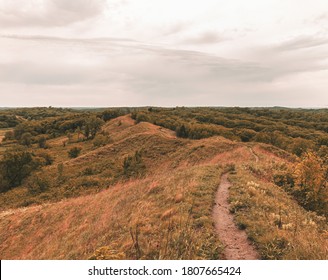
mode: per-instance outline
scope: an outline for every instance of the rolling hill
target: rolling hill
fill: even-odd
[[[328,259],[327,223],[324,218],[302,208],[291,195],[273,183],[274,172],[285,166],[293,166],[296,161],[294,156],[270,145],[252,142],[244,143],[217,136],[196,140],[177,138],[174,131],[146,122],[137,123],[127,114],[105,123],[102,128],[103,133],[110,136],[110,141],[104,146],[96,147],[89,141],[79,142],[75,133],[70,144],[62,144],[68,139],[63,136],[49,140],[49,152],[55,159],[53,164],[42,169],[37,176],[50,183],[45,191],[39,193],[31,191],[31,182],[27,180],[22,186],[0,195],[1,208],[0,217],[0,259],[219,259],[226,258],[225,246],[214,226],[213,213],[215,198],[223,174],[227,174],[231,184],[229,201],[231,214],[240,230],[244,231],[262,259]],[[68,149],[77,145],[83,149],[81,155],[72,159],[66,156]],[[37,147],[31,147],[37,152]]]

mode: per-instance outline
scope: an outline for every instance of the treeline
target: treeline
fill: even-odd
[[[17,119],[34,120],[40,120],[51,117],[56,117],[73,112],[73,110],[69,108],[64,108],[44,107],[35,107],[31,108],[21,108],[9,109],[5,111],[14,114],[19,118]]]
[[[54,138],[71,133],[77,132],[83,134],[88,139],[93,139],[103,123],[119,116],[126,114],[125,110],[118,109],[114,110],[105,110],[101,112],[94,113],[81,111],[76,111],[65,109],[63,109],[61,116],[53,116],[52,112],[52,108],[48,109],[38,108],[39,109],[33,108],[32,109],[18,109],[13,112],[19,114],[21,118],[29,116],[27,119],[24,119],[15,126],[13,130],[6,132],[4,141],[13,140],[17,140],[19,144],[28,145],[42,141],[40,137],[48,139]],[[55,111],[56,115],[60,109],[56,109]],[[31,116],[26,114],[31,110]],[[50,113],[45,113],[49,109]]]
[[[4,192],[21,185],[23,181],[45,166],[52,164],[54,160],[50,154],[43,150],[49,148],[46,140],[64,135],[71,139],[73,134],[77,135],[78,141],[85,141],[92,140],[95,147],[99,147],[109,142],[109,136],[104,133],[99,133],[103,124],[107,121],[127,113],[125,109],[115,109],[98,111],[94,112],[79,110],[44,108],[32,108],[30,109],[21,109],[9,110],[9,112],[2,112],[8,121],[13,117],[18,121],[12,130],[7,131],[3,140],[7,148],[4,152],[0,154],[0,192]],[[72,147],[68,152],[68,157],[73,158],[78,157],[82,149],[79,147]],[[34,148],[31,144],[37,144]],[[67,145],[64,140],[63,145]],[[58,116],[54,115],[61,112]]]
[[[132,117],[138,122],[145,121],[153,123],[170,129],[176,131],[178,137],[194,139],[206,138],[216,135],[220,135],[232,140],[247,142],[253,141],[270,144],[300,156],[304,151],[311,150],[319,151],[321,147],[328,146],[328,110],[317,110],[270,108],[266,109],[246,108],[190,108],[178,107],[176,108],[150,108],[132,113]]]
[[[43,121],[47,119],[51,120],[65,119],[69,119],[70,117],[88,115],[95,115],[105,121],[107,121],[118,116],[130,113],[131,108],[95,109],[80,109],[64,108],[42,107],[36,107],[32,108],[25,108],[5,109],[0,111],[0,128],[11,128],[16,126],[20,123],[28,121]]]
[[[15,115],[3,113],[0,113],[0,129],[3,128],[9,128],[14,127],[19,124],[19,120],[17,119]]]

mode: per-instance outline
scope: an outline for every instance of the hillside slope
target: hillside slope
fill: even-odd
[[[215,230],[212,218],[215,194],[219,185],[221,176],[225,172],[232,171],[230,178],[233,184],[231,194],[232,210],[240,227],[244,229],[257,247],[262,258],[327,258],[327,238],[324,231],[326,224],[321,218],[312,213],[308,213],[295,203],[291,197],[270,182],[274,170],[283,164],[293,164],[288,154],[276,149],[268,149],[268,145],[251,143],[247,144],[236,142],[220,137],[215,137],[199,140],[191,140],[176,138],[174,132],[149,123],[142,122],[137,124],[128,116],[123,116],[106,123],[103,130],[110,134],[112,142],[102,147],[93,148],[87,143],[82,143],[85,152],[76,159],[69,159],[59,156],[56,162],[64,165],[64,179],[53,185],[45,192],[29,198],[34,201],[30,207],[17,208],[21,202],[15,200],[17,195],[28,195],[27,185],[9,192],[0,198],[3,202],[0,217],[0,240],[0,259],[170,259],[212,259],[223,258],[223,247]],[[275,217],[282,214],[286,217],[297,217],[298,221],[292,225],[290,220],[283,221],[290,226],[277,227]],[[57,178],[57,165],[45,168],[43,176]],[[58,144],[54,139],[52,153],[58,153],[58,149],[67,149]],[[313,251],[308,248],[309,242],[306,238],[311,233]]]

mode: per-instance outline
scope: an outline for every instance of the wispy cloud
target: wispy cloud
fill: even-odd
[[[25,1],[20,1],[0,0],[0,24],[2,27],[9,26],[18,27],[37,26],[41,27],[58,26],[62,26],[89,19],[99,15],[103,13],[106,4],[106,0],[95,0],[91,1],[87,0],[76,0],[72,1],[60,0],[47,0]]]
[[[226,40],[228,39],[224,37],[217,32],[210,31],[206,31],[196,36],[190,37],[183,40],[182,42],[188,44],[213,44],[221,42]]]
[[[140,105],[145,104],[183,104],[184,100],[190,104],[219,104],[224,101],[234,102],[239,98],[239,102],[246,102],[252,95],[252,99],[261,92],[268,98],[276,82],[280,83],[290,76],[305,72],[318,71],[319,69],[313,61],[299,61],[291,57],[285,57],[284,63],[267,58],[260,61],[244,61],[224,58],[202,52],[172,49],[141,43],[136,41],[122,40],[115,38],[89,39],[78,39],[30,36],[1,37],[2,43],[6,42],[8,48],[12,47],[16,48],[16,52],[22,54],[0,65],[0,88],[16,90],[24,85],[33,88],[33,95],[40,94],[40,100],[44,100],[47,95],[51,101],[57,91],[62,97],[62,91],[72,96],[80,95],[81,100],[89,99],[86,94],[97,95],[99,101],[102,95],[104,102],[111,100],[122,102],[122,98],[118,98],[117,94],[129,97]],[[276,48],[272,47],[271,51],[279,53]],[[263,94],[256,99],[264,100]],[[22,41],[18,46],[17,40]]]
[[[274,48],[278,51],[293,51],[303,49],[313,48],[318,47],[324,45],[328,45],[328,38],[317,38],[309,36],[303,36],[295,38],[294,38],[279,44]]]

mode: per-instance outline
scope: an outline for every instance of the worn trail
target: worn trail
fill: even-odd
[[[250,152],[253,156],[255,160],[256,163],[260,162],[259,161],[259,157],[258,156],[250,146],[249,148]]]
[[[225,245],[224,254],[227,260],[252,260],[259,259],[259,255],[255,249],[250,243],[248,239],[245,231],[238,229],[233,220],[233,215],[229,211],[229,202],[228,202],[230,182],[228,180],[228,174],[224,174],[221,179],[221,182],[217,191],[215,201],[215,206],[213,212],[213,218],[215,223],[215,227],[221,241]]]

